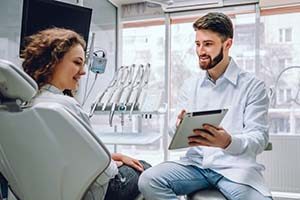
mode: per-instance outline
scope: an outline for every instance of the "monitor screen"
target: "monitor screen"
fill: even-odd
[[[71,29],[82,35],[86,42],[88,42],[89,33],[92,11],[92,9],[84,7],[56,1],[52,0],[23,0],[23,10],[21,32],[20,49],[20,53],[24,48],[26,44],[25,43],[24,38],[46,28],[55,27]]]

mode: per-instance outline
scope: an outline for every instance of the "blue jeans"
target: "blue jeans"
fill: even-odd
[[[209,169],[203,169],[193,166],[187,166],[181,165],[177,163],[171,162],[166,162],[148,169],[140,176],[138,185],[140,190],[144,197],[148,200],[178,200],[176,195],[185,195],[190,194],[198,190],[207,189],[211,189],[215,188],[219,190],[227,199],[232,200],[271,200],[271,197],[266,197],[248,185],[240,184],[231,181],[219,174]]]
[[[105,200],[134,200],[140,193],[138,189],[138,185],[137,185],[139,177],[141,173],[133,168],[126,165],[122,165],[119,169],[119,171],[118,175],[114,178],[110,180],[107,191],[105,196]],[[139,160],[144,167],[144,169],[148,169],[151,165],[144,161]]]
[[[9,197],[8,196],[8,183],[7,181],[1,173],[0,174],[0,199],[5,198]]]
[[[97,183],[97,181],[91,184],[86,193],[82,199],[83,200],[104,200],[102,199],[109,200],[134,200],[140,193],[138,189],[138,180],[141,173],[141,172],[138,171],[131,167],[126,165],[122,165],[122,166],[118,168],[118,173],[114,178],[110,179],[109,183],[108,184],[107,190],[106,190],[106,185],[104,186]],[[140,161],[141,163],[144,167],[144,169],[151,167],[151,165],[144,161]]]

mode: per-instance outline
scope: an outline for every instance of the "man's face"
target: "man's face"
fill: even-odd
[[[223,60],[224,56],[223,48],[224,44],[224,43],[221,38],[218,34],[208,30],[197,30],[196,33],[196,42],[195,40],[196,47],[196,51],[199,58],[199,66],[204,70],[208,70],[213,68]]]

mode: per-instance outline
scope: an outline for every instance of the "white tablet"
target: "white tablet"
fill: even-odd
[[[168,149],[170,150],[189,147],[188,141],[188,137],[191,136],[195,135],[193,132],[194,129],[201,129],[203,126],[203,124],[209,124],[215,126],[219,126],[219,125],[224,117],[228,110],[229,109],[219,109],[217,110],[202,111],[196,112],[186,113],[183,119],[177,128],[174,136],[173,137]]]

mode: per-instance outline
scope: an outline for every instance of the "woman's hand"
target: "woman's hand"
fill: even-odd
[[[122,166],[124,164],[133,168],[137,170],[142,172],[143,171],[144,171],[143,165],[136,159],[130,157],[119,153],[113,153],[112,156],[112,158],[116,163],[118,167]]]
[[[121,161],[115,161],[116,164],[118,168],[122,166],[124,163]]]

